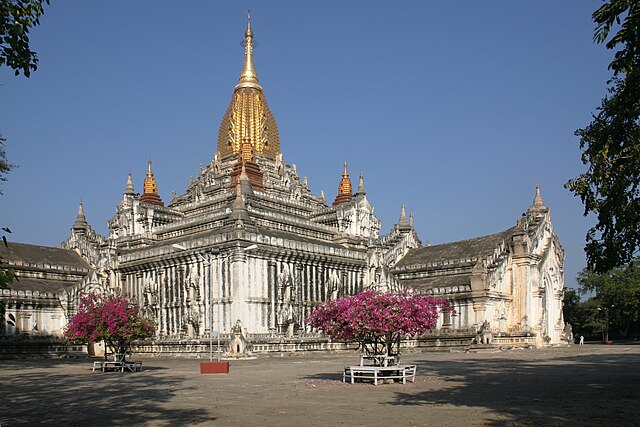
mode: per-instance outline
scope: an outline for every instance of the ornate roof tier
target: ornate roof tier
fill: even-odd
[[[254,153],[274,157],[280,153],[280,149],[278,128],[275,119],[268,106],[253,63],[253,34],[251,27],[249,14],[247,28],[245,35],[245,60],[239,81],[235,88],[231,101],[220,125],[218,137],[218,152],[222,158],[242,151],[243,139],[246,129]]]
[[[148,171],[143,184],[144,192],[140,199],[141,202],[146,203],[164,206],[164,204],[159,196],[158,191],[156,180],[152,171],[151,164],[151,159],[148,162]]]
[[[333,203],[333,206],[343,203],[353,201],[353,196],[352,185],[347,169],[347,164],[348,163],[344,162],[344,169],[341,180],[338,187],[338,194],[336,198]]]

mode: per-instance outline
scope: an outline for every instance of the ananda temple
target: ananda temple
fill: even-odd
[[[305,319],[321,302],[369,289],[392,290],[409,289],[451,300],[457,315],[441,314],[434,336],[473,337],[484,323],[497,339],[517,340],[539,346],[561,344],[565,327],[562,311],[564,253],[551,222],[550,212],[536,187],[532,204],[512,226],[494,234],[438,245],[423,245],[403,207],[398,207],[399,219],[387,234],[381,235],[381,223],[367,198],[363,174],[352,180],[345,162],[342,177],[336,177],[337,197],[313,194],[292,163],[288,163],[281,149],[277,120],[271,111],[254,65],[252,28],[249,21],[245,34],[244,64],[219,128],[216,152],[183,193],[163,201],[149,160],[143,182],[135,182],[131,174],[122,180],[124,190],[114,216],[108,220],[108,236],[99,235],[88,223],[81,203],[69,236],[59,249],[11,242],[0,250],[1,266],[14,269],[19,279],[8,289],[0,290],[7,311],[0,331],[6,335],[25,334],[60,335],[77,308],[79,293],[109,290],[125,294],[157,323],[156,344],[178,342],[195,349],[213,331],[226,337],[238,332],[260,352],[259,342],[302,342],[319,335],[305,324]]]

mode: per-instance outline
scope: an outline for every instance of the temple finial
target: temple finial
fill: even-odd
[[[156,180],[152,171],[152,163],[150,159],[148,162],[148,172],[143,184],[143,194],[140,199],[141,202],[164,206],[164,204],[159,196],[158,191],[157,184]]]
[[[128,176],[124,194],[127,195],[135,195],[135,192],[132,180],[132,176],[130,172],[128,175]]]
[[[399,219],[398,224],[400,228],[406,228],[410,227],[410,223],[407,219],[407,217],[405,209],[405,205],[403,203],[401,210],[401,214]]]
[[[358,187],[356,195],[363,196],[366,194],[364,186],[364,179],[363,172],[360,172]]]
[[[87,227],[88,223],[87,223],[83,208],[83,204],[82,201],[80,201],[76,220],[72,228],[76,230],[80,229],[83,230]]]
[[[352,185],[347,169],[347,163],[345,160],[344,165],[344,170],[339,185],[338,190],[338,194],[336,198],[333,203],[333,206],[343,203],[353,201],[353,196]]]
[[[245,33],[245,60],[238,84],[236,85],[236,89],[243,87],[253,87],[261,90],[262,89],[258,82],[258,77],[253,62],[253,33],[251,28],[250,15],[250,10],[247,15],[247,29]]]
[[[544,204],[541,196],[540,189],[540,185],[541,184],[537,183],[536,188],[536,194],[534,198],[533,205],[531,206],[536,207],[544,207]]]

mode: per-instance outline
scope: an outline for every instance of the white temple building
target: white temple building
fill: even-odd
[[[278,126],[269,108],[254,65],[252,28],[249,22],[245,35],[244,65],[219,129],[216,154],[181,195],[176,195],[165,205],[158,193],[158,186],[149,161],[141,195],[137,195],[131,174],[128,178],[114,217],[108,221],[108,236],[97,234],[87,223],[81,204],[69,237],[59,250],[77,257],[73,280],[49,289],[43,281],[36,291],[55,295],[59,304],[52,333],[58,333],[77,307],[77,294],[91,287],[125,293],[158,323],[158,339],[199,340],[213,330],[227,335],[238,324],[248,337],[281,337],[294,339],[310,332],[303,319],[320,303],[372,287],[379,289],[410,288],[452,300],[458,316],[443,315],[439,322],[440,332],[466,331],[472,333],[486,320],[494,333],[533,336],[537,345],[561,344],[564,325],[562,310],[564,254],[552,226],[549,212],[537,188],[533,204],[514,226],[499,233],[458,242],[424,247],[402,206],[400,218],[387,235],[380,235],[381,224],[366,196],[364,176],[360,175],[354,192],[346,162],[335,200],[331,203],[310,191],[306,178],[301,179],[294,164],[287,163],[280,149]],[[16,290],[2,290],[2,298],[8,302],[6,316],[24,312]],[[15,268],[19,277],[27,271],[24,263],[34,262],[7,257],[5,247],[0,250],[3,267]],[[30,322],[8,328],[5,321],[4,333],[32,333]],[[220,312],[220,316],[209,321],[209,311]],[[31,311],[38,311],[40,306],[33,302]]]

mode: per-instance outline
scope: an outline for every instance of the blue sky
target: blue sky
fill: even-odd
[[[49,5],[39,27],[32,31],[32,48],[39,53],[40,66],[30,79],[15,76],[6,68],[0,69],[0,132],[6,139],[9,159],[19,165],[2,185],[0,224],[11,228],[13,241],[56,246],[68,236],[82,199],[89,224],[104,235],[124,190],[128,172],[132,173],[136,190],[141,192],[148,157],[152,159],[161,197],[168,203],[173,190],[183,194],[191,176],[214,157],[219,125],[242,67],[246,10],[250,8],[256,43],[254,58],[260,81],[279,126],[282,152],[318,195],[324,189],[328,200],[335,198],[344,160],[356,185],[359,172],[364,171],[367,195],[387,231],[397,221],[402,203],[414,214],[416,228],[423,242],[442,243],[498,232],[511,227],[532,202],[539,181],[544,202],[551,208],[553,223],[566,251],[565,284],[574,286],[576,273],[585,265],[584,236],[594,219],[582,217],[582,205],[562,185],[583,170],[575,130],[586,125],[604,93],[612,53],[593,43],[591,13],[603,2],[595,0],[462,2],[305,1],[96,1],[64,0]]]

